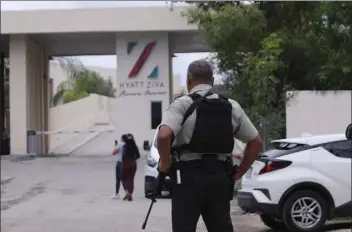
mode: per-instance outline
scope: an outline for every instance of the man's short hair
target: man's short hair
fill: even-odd
[[[213,71],[212,67],[209,62],[208,62],[205,60],[196,60],[189,64],[188,68],[187,73],[192,79],[206,81],[212,81],[213,79]]]

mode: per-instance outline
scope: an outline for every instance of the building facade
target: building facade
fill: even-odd
[[[10,104],[10,140],[11,154],[24,154],[28,153],[27,134],[28,130],[43,131],[48,131],[48,115],[51,99],[51,95],[55,88],[50,86],[50,78],[49,57],[62,56],[97,55],[116,55],[117,59],[116,77],[117,97],[115,102],[116,128],[117,133],[133,133],[138,143],[151,138],[157,125],[161,120],[162,112],[166,110],[173,98],[172,63],[172,53],[209,52],[196,25],[189,25],[186,18],[180,15],[189,8],[185,7],[175,7],[172,12],[168,7],[134,7],[132,8],[112,8],[26,11],[18,12],[14,11],[2,12],[1,17],[1,50],[9,60],[10,66],[9,88]],[[48,153],[48,140],[43,136],[37,144],[38,155]],[[94,23],[86,23],[91,21],[94,16]]]

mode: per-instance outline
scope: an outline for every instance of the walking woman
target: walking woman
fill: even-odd
[[[140,156],[139,150],[136,144],[132,134],[122,135],[122,139],[125,143],[123,157],[122,159],[123,161],[121,177],[122,183],[126,193],[126,196],[122,199],[125,200],[132,201],[132,196],[134,189],[134,179],[137,167],[137,163],[136,161]]]
[[[121,141],[122,142],[118,142],[116,139],[115,141],[115,145],[113,150],[112,155],[116,155],[116,160],[115,175],[116,179],[115,186],[115,196],[114,194],[112,198],[115,199],[119,199],[119,192],[121,179],[122,163],[122,159],[124,146],[125,144]]]

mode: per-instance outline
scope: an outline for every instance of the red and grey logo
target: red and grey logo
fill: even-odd
[[[128,76],[128,78],[134,78],[138,75],[140,71],[143,67],[145,63],[148,59],[150,55],[156,44],[156,41],[152,41],[145,46],[142,52],[139,57],[135,63]],[[133,49],[137,44],[136,42],[129,42],[127,45],[127,54],[129,54],[131,53]],[[151,78],[156,78],[158,75],[158,66],[155,66],[151,73],[148,77]]]

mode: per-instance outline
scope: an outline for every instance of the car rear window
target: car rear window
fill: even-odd
[[[279,142],[274,142],[270,144],[271,149],[268,150],[262,153],[261,152],[261,157],[275,158],[286,155],[296,152],[300,151],[303,148],[304,144],[293,143]]]

